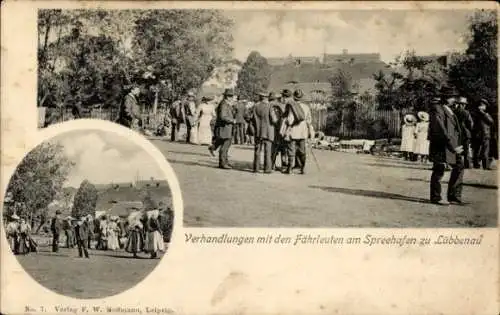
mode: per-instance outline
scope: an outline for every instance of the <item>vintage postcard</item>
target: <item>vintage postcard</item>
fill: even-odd
[[[498,207],[498,11],[494,2],[314,2],[8,1],[2,2],[1,35],[1,284],[0,313],[11,314],[500,314]]]

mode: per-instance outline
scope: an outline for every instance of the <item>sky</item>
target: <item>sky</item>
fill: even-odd
[[[76,163],[69,176],[65,186],[78,187],[83,180],[86,179],[95,184],[104,184],[130,182],[136,179],[137,171],[141,180],[149,180],[152,176],[157,180],[165,180],[163,173],[151,156],[139,146],[125,138],[110,132],[92,130],[88,131],[73,131],[56,137],[51,141],[61,144],[64,148],[65,154]]]
[[[235,21],[235,27],[233,32],[235,57],[243,62],[252,50],[256,50],[266,57],[305,56],[322,56],[323,52],[330,53],[341,53],[344,48],[351,53],[380,53],[383,61],[389,62],[406,49],[414,49],[419,55],[427,55],[465,49],[464,34],[467,30],[467,16],[473,11],[459,10],[412,11],[406,10],[380,10],[300,11],[296,10],[238,11],[225,11],[226,15]]]

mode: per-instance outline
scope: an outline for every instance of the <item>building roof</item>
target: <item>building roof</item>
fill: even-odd
[[[354,54],[348,53],[343,54],[324,54],[323,63],[349,62],[357,63],[372,62],[380,62],[381,58],[379,53],[358,53]]]
[[[143,207],[143,203],[140,201],[123,201],[113,204],[106,212],[107,214],[111,216],[128,217],[130,213],[135,212],[133,211],[141,210]]]

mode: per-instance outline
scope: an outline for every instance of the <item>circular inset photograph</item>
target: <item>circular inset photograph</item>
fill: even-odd
[[[28,153],[17,167],[9,182],[4,200],[3,216],[4,228],[11,251],[28,274],[44,287],[62,295],[84,299],[101,298],[117,294],[133,287],[147,276],[168,253],[174,222],[174,212],[172,196],[166,176],[154,158],[141,146],[120,134],[101,130],[75,130],[59,134],[43,142]]]

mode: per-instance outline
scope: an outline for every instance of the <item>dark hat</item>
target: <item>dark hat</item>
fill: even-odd
[[[227,89],[225,90],[223,95],[226,96],[234,96],[234,90],[232,89]]]
[[[292,94],[291,90],[287,89],[284,89],[282,92],[282,96],[287,97],[291,97],[292,95]]]
[[[57,214],[61,214],[61,211],[60,210],[56,210],[55,214],[56,213]]]
[[[212,96],[203,96],[202,98],[202,102],[209,101],[213,100],[215,98]]]
[[[268,93],[265,91],[259,91],[257,94],[260,96],[264,97],[268,97]]]
[[[479,106],[484,105],[487,107],[489,107],[489,103],[486,99],[482,98],[479,103]]]
[[[274,100],[280,97],[279,96],[277,93],[274,92],[269,93],[269,96],[268,96],[270,100]]]
[[[296,89],[298,90],[295,90],[293,94],[294,98],[299,99],[301,99],[303,97],[303,93],[301,89]]]

